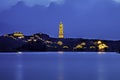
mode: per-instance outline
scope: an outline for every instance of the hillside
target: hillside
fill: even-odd
[[[95,39],[91,39],[75,38],[53,38],[46,34],[41,33],[37,33],[30,36],[27,36],[19,32],[20,33],[16,32],[18,33],[6,34],[0,37],[0,51],[3,52],[10,52],[27,51],[40,51],[38,52],[45,51],[78,51],[82,52],[80,51],[89,52],[119,52],[120,50],[120,41],[105,40]]]

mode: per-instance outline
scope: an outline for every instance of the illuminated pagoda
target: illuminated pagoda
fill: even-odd
[[[61,23],[60,21],[59,28],[58,38],[64,38],[64,34],[63,25],[62,21]]]

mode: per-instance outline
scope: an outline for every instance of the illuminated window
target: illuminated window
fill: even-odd
[[[32,40],[33,39],[28,39],[28,42],[31,42]]]
[[[19,37],[24,38],[24,35],[20,32],[14,32],[13,36],[15,37]]]
[[[102,44],[102,41],[98,41],[97,44]]]
[[[99,46],[98,44],[99,51],[103,51],[107,48],[109,47],[105,44],[100,44]]]
[[[80,49],[84,47],[82,45],[78,45],[74,48],[76,49]]]
[[[82,43],[80,44],[84,46],[87,44],[84,42]]]
[[[95,49],[95,46],[90,46],[90,49]]]
[[[36,42],[38,40],[35,39],[32,41]]]
[[[58,41],[57,44],[61,46],[62,44],[63,46],[63,42],[62,41]]]
[[[70,48],[67,46],[63,46],[63,48]]]
[[[52,44],[54,42],[46,40],[45,42],[48,43]]]

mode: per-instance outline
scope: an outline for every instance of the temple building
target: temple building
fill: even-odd
[[[64,38],[64,34],[63,25],[62,21],[61,23],[60,21],[59,28],[58,38]]]
[[[13,35],[14,37],[23,38],[24,38],[24,37],[23,33],[19,32],[14,32]]]

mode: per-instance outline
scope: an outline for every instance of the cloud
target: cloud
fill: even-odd
[[[120,3],[120,0],[112,0],[118,3]]]
[[[19,0],[0,0],[0,11],[8,8],[11,7],[11,6],[16,4]]]
[[[27,4],[25,5],[32,6],[37,5],[41,5],[50,6],[48,5],[52,2],[54,2],[58,4],[63,4],[64,2],[64,0],[0,0],[0,11],[5,9],[9,8],[14,5],[19,1],[23,1]]]
[[[28,6],[41,5],[50,6],[48,5],[52,2],[56,2],[54,3],[60,4],[64,3],[64,0],[21,0],[24,1]]]

